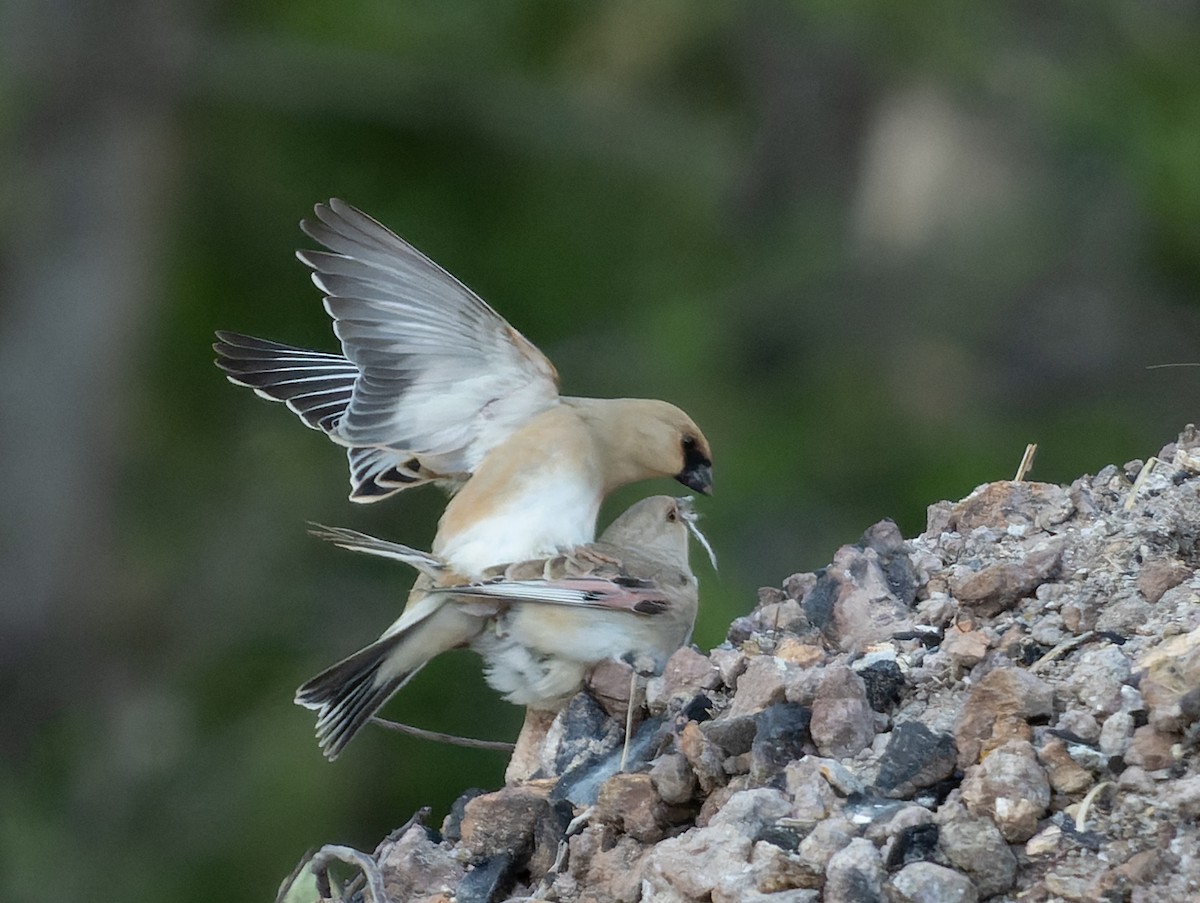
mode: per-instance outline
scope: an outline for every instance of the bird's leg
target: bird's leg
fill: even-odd
[[[549,729],[556,715],[554,710],[527,708],[524,723],[517,739],[513,753],[505,773],[506,786],[524,782],[530,779],[540,766],[541,752]]]

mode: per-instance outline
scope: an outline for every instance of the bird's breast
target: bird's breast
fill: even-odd
[[[450,563],[458,574],[475,577],[494,565],[553,555],[564,548],[593,541],[601,499],[601,489],[592,481],[566,472],[512,483],[503,493],[477,497],[470,492],[471,482],[448,506],[434,543],[435,552]]]

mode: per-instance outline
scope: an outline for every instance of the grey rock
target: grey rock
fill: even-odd
[[[801,842],[798,849],[799,860],[813,870],[819,873],[825,870],[831,858],[838,852],[843,849],[855,838],[857,833],[853,824],[844,818],[834,817],[820,822]]]
[[[1069,685],[1086,708],[1097,717],[1104,717],[1121,709],[1122,705],[1121,687],[1130,679],[1132,668],[1129,660],[1119,647],[1107,644],[1096,648],[1085,649],[1071,669]]]
[[[1022,842],[1033,835],[1050,802],[1050,786],[1046,772],[1038,762],[1032,746],[1026,741],[1017,740],[1008,742],[989,753],[982,763],[969,769],[962,785],[962,797],[972,815],[991,817],[1008,842]]]
[[[745,790],[735,793],[709,821],[709,827],[729,825],[752,840],[769,827],[773,827],[779,819],[789,816],[791,812],[791,803],[781,791],[769,788],[758,788]]]
[[[886,876],[878,850],[869,840],[856,838],[830,858],[826,870],[826,881],[824,889],[824,903],[885,903],[883,886]]]
[[[649,772],[650,777],[659,796],[664,802],[674,805],[685,804],[693,798],[697,790],[697,780],[685,756],[678,752],[665,754],[655,760]]]
[[[1014,885],[1017,871],[1017,859],[993,822],[963,815],[940,825],[938,844],[949,863],[971,877],[981,897],[985,898],[1008,891]]]
[[[852,757],[870,744],[874,737],[874,722],[873,711],[868,701],[864,681],[848,667],[830,667],[818,690],[812,706],[811,734],[815,744],[822,755],[834,757]]]
[[[1099,734],[1099,747],[1101,752],[1108,756],[1123,756],[1129,747],[1135,724],[1133,715],[1124,711],[1117,711],[1107,717],[1104,721]]]
[[[959,872],[928,862],[916,862],[902,868],[890,881],[899,903],[976,903],[979,899],[978,890],[970,879]]]

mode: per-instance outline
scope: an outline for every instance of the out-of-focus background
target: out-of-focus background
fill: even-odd
[[[1041,443],[1034,478],[1059,481],[1154,452],[1198,412],[1200,369],[1146,369],[1149,364],[1200,361],[1200,6],[1178,0],[1060,4],[1017,2],[650,4],[294,2],[11,0],[0,9],[0,666],[0,899],[266,900],[307,848],[330,840],[368,848],[425,803],[438,821],[460,789],[500,783],[503,757],[431,745],[368,729],[333,766],[317,754],[311,714],[291,705],[294,686],[376,635],[396,614],[411,575],[308,539],[306,520],[344,525],[425,547],[443,500],[427,489],[369,508],[348,504],[344,454],[283,410],[228,384],[211,365],[212,330],[225,327],[316,348],[337,349],[317,294],[292,251],[308,244],[295,226],[316,201],[338,195],[374,214],[476,289],[555,361],[569,394],[662,396],[691,411],[715,447],[717,494],[700,503],[722,570],[698,564],[704,592],[697,642],[710,648],[764,586],[817,566],[884,516],[919,533],[927,504],[1013,474],[1027,441]],[[521,715],[488,691],[469,652],[434,664],[386,711],[423,727],[510,739]],[[666,482],[621,492],[603,519],[644,493],[680,489]]]

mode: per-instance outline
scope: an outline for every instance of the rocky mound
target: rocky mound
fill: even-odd
[[[781,588],[761,589],[756,610],[731,624],[727,642],[707,655],[682,648],[662,675],[648,680],[633,740],[625,751],[619,673],[576,697],[556,722],[541,765],[545,779],[461,799],[438,832],[415,819],[369,855],[327,846],[308,866],[322,882],[330,859],[354,861],[366,901],[486,901],[528,897],[564,901],[761,901],[765,903],[982,900],[1185,901],[1200,893],[1200,766],[1195,755],[1200,711],[1200,435],[1191,426],[1149,466],[1136,461],[1063,486],[1029,482],[993,482],[959,502],[931,505],[927,532],[906,542],[891,522],[879,523],[819,572],[792,575]]]

